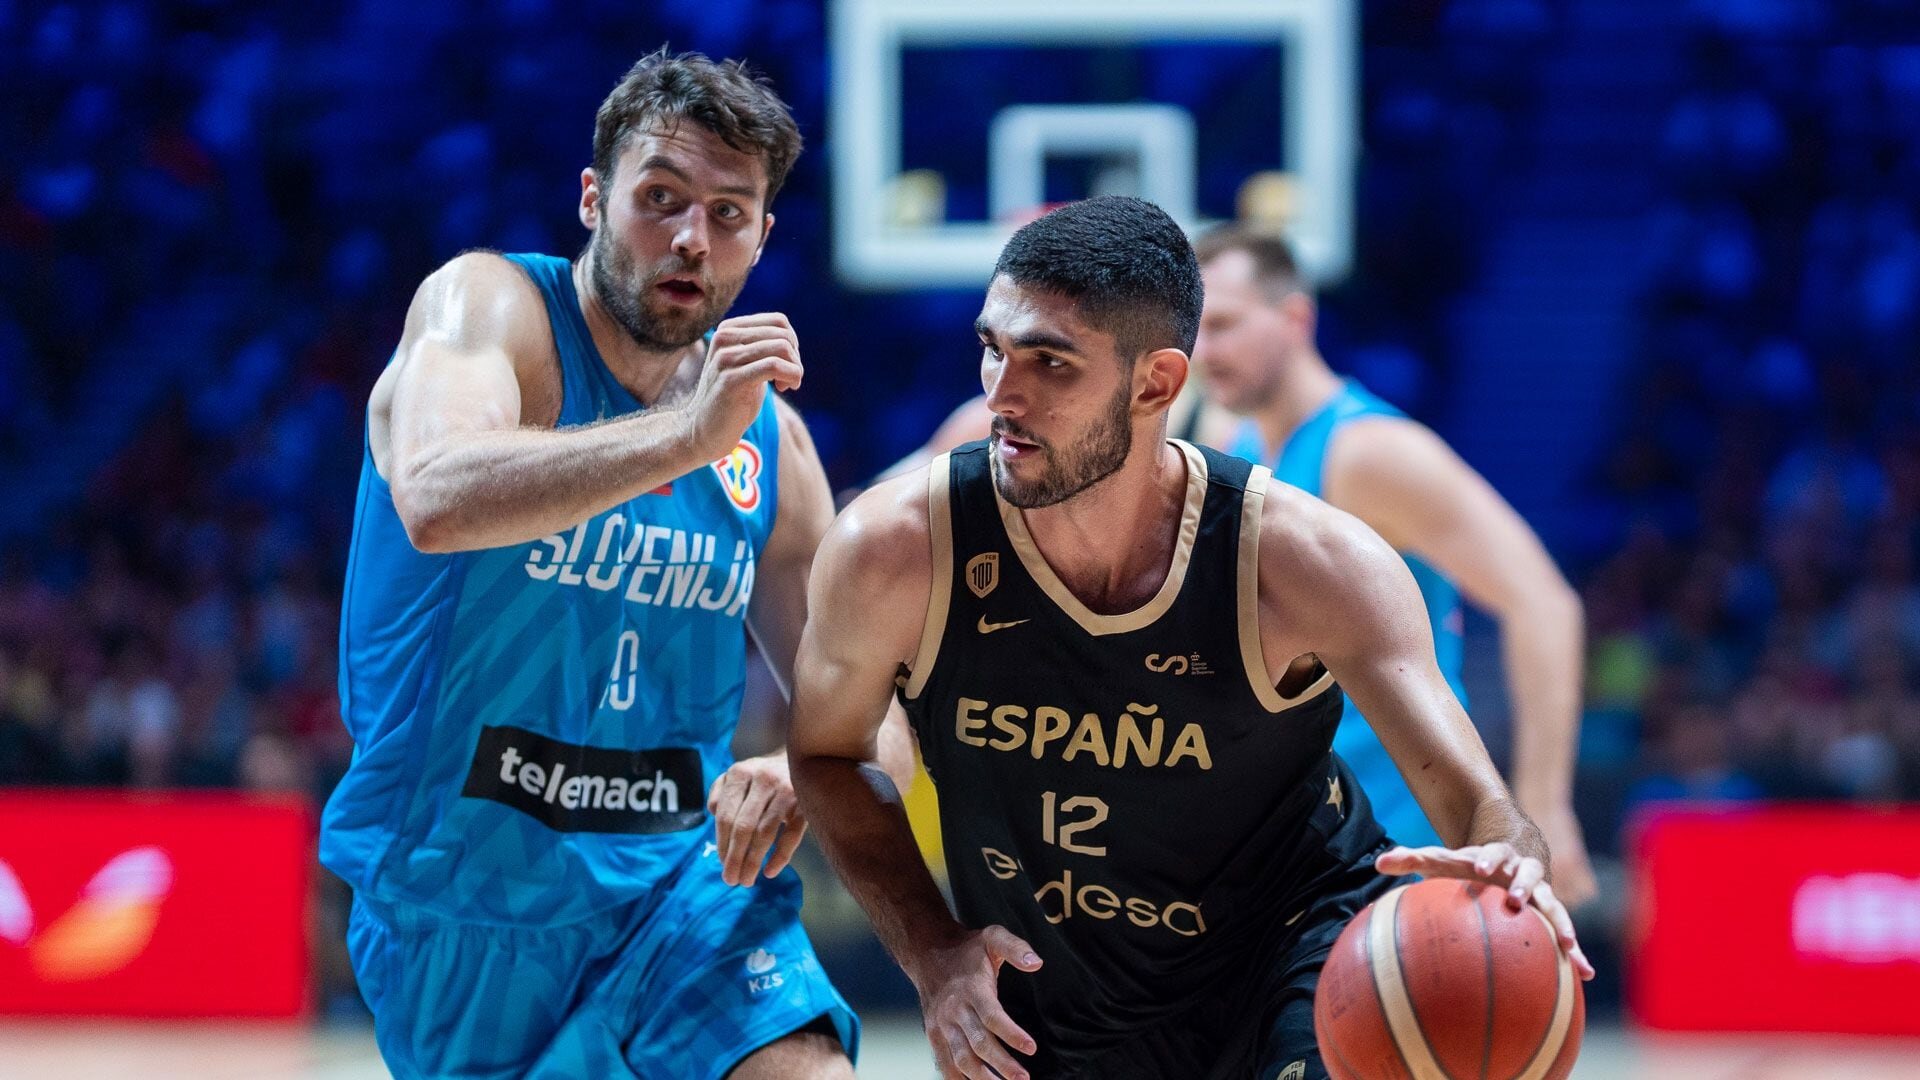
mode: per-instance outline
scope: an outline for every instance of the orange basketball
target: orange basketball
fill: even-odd
[[[1545,916],[1531,905],[1516,913],[1508,907],[1503,889],[1451,879],[1434,879],[1395,889],[1359,913],[1343,931],[1321,973],[1315,1001],[1316,1037],[1326,1066],[1335,1080],[1564,1080],[1574,1064],[1585,1024],[1582,984]]]

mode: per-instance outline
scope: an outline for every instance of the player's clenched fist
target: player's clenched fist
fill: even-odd
[[[925,1027],[943,1080],[964,1078],[1029,1080],[1029,1074],[1008,1051],[1008,1046],[1030,1055],[1037,1049],[1035,1042],[1004,1010],[997,997],[997,975],[1002,964],[1010,964],[1023,971],[1038,971],[1042,962],[1026,942],[1001,926],[991,926],[963,935],[950,946],[928,951],[909,973],[920,994]]]
[[[760,313],[729,318],[720,322],[713,333],[709,353],[691,398],[685,406],[690,443],[702,460],[717,460],[730,452],[758,414],[763,398],[762,386],[770,382],[778,390],[795,390],[804,378],[797,336],[783,313]]]

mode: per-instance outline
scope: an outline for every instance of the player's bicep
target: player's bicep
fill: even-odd
[[[520,423],[521,393],[515,353],[526,351],[530,325],[544,325],[544,313],[534,289],[514,267],[495,256],[474,254],[460,257],[430,276],[414,297],[395,364],[388,430],[393,458],[392,471],[400,475],[420,466],[447,437],[475,431],[511,429]]]
[[[930,558],[917,548],[927,544],[923,517],[918,529],[890,517],[885,488],[864,495],[833,525],[818,551],[809,588],[808,615],[798,651],[790,751],[798,756],[828,756],[870,761],[877,753],[877,736],[896,686],[896,675],[915,652],[927,609]]]

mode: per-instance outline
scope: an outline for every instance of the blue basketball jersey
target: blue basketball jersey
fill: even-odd
[[[357,751],[324,812],[320,856],[326,865],[374,902],[409,904],[451,918],[507,925],[564,924],[642,897],[696,859],[711,830],[704,804],[708,785],[728,767],[744,682],[745,624],[757,559],[774,525],[779,423],[770,389],[759,414],[729,457],[542,539],[507,547],[442,555],[414,549],[368,451],[363,462],[342,610],[339,694]],[[589,424],[643,408],[604,366],[582,317],[566,259],[509,254],[543,292],[564,382],[559,427]]]
[[[1405,413],[1348,379],[1340,392],[1296,429],[1275,457],[1268,463],[1258,425],[1245,420],[1235,429],[1228,452],[1255,461],[1269,464],[1276,478],[1322,498],[1327,447],[1340,427],[1357,418],[1377,416],[1404,417]],[[1334,749],[1350,765],[1373,802],[1374,813],[1393,840],[1412,845],[1437,843],[1439,839],[1371,728],[1349,699],[1345,716],[1335,736]],[[1421,559],[1402,552],[1427,606],[1440,670],[1464,707],[1466,695],[1462,681],[1464,615],[1459,591],[1451,581]]]

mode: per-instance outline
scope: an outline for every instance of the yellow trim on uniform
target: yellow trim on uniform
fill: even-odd
[[[1242,663],[1257,700],[1270,712],[1277,713],[1319,695],[1333,682],[1332,673],[1326,671],[1310,685],[1295,695],[1283,697],[1267,667],[1259,626],[1259,553],[1264,505],[1272,473],[1268,467],[1256,465],[1251,471],[1242,500],[1237,566],[1237,609]]]
[[[1061,582],[1031,537],[1021,511],[1001,498],[996,486],[995,498],[1005,530],[1017,555],[1029,575],[1055,604],[1093,637],[1135,631],[1152,624],[1172,606],[1184,582],[1198,530],[1207,487],[1207,467],[1204,459],[1194,447],[1179,440],[1168,440],[1184,457],[1187,469],[1186,496],[1173,558],[1167,576],[1157,594],[1145,604],[1130,612],[1107,616],[1091,611]]]
[[[937,658],[949,612],[953,582],[953,555],[950,489],[950,453],[942,453],[933,459],[928,466],[928,517],[932,550],[931,584],[926,616],[921,638],[904,692],[907,699],[917,699],[923,691]]]

